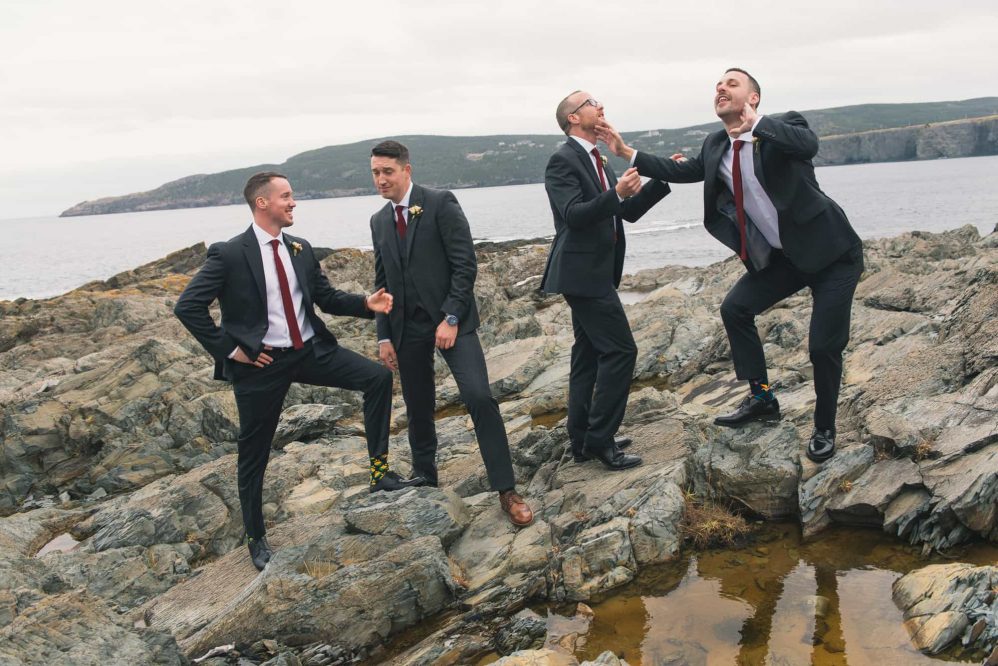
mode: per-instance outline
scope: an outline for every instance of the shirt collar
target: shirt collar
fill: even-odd
[[[394,211],[396,206],[401,206],[404,208],[408,209],[410,199],[412,194],[414,182],[410,181],[409,187],[404,196],[398,204],[390,201],[390,203]]]
[[[252,226],[257,239],[260,245],[267,245],[276,238],[272,236],[255,223]],[[280,241],[283,245],[284,240],[283,231],[280,231],[276,239]]]
[[[571,138],[575,140],[582,146],[586,153],[591,154],[591,152],[596,146],[585,139],[576,135],[571,135]]]

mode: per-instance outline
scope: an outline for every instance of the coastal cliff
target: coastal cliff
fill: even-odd
[[[811,299],[801,292],[760,316],[759,326],[783,409],[783,421],[731,431],[711,422],[741,399],[745,387],[735,380],[717,306],[744,268],[733,259],[702,268],[664,267],[624,277],[626,308],[640,353],[623,431],[646,464],[617,474],[571,460],[564,424],[572,331],[564,299],[536,293],[548,247],[530,241],[480,245],[477,291],[492,391],[506,420],[519,486],[536,511],[536,524],[519,532],[502,519],[452,378],[437,360],[441,489],[419,488],[396,494],[368,494],[360,397],[344,390],[293,386],[285,404],[266,481],[264,510],[276,556],[260,575],[245,556],[235,477],[236,410],[229,385],[212,380],[212,361],[172,316],[172,305],[206,253],[203,244],[52,299],[0,302],[0,651],[3,663],[181,663],[227,645],[201,664],[228,664],[236,647],[249,664],[342,664],[356,658],[380,659],[391,636],[446,615],[447,623],[393,659],[395,664],[472,663],[482,654],[517,650],[525,627],[509,619],[532,600],[586,602],[689,549],[682,525],[691,505],[715,502],[757,519],[796,521],[809,537],[836,525],[869,526],[930,552],[973,542],[998,543],[998,236],[968,227],[940,234],[914,233],[865,243],[866,269],[856,295],[837,430],[840,451],[820,467],[803,456],[815,400],[806,342]],[[923,571],[896,583],[895,600],[911,622],[914,644],[930,653],[962,638],[981,655],[998,645],[996,614],[988,611],[998,573],[963,565]],[[374,270],[371,253],[338,249],[321,260],[327,275],[342,290],[366,292]],[[326,318],[343,346],[374,356],[375,334],[369,320]],[[393,468],[409,471],[404,408],[396,395],[391,448]],[[569,656],[521,656],[505,663],[578,663]]]

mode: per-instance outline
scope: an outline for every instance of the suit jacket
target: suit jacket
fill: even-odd
[[[449,313],[459,318],[458,336],[476,330],[480,322],[473,289],[477,274],[477,261],[469,224],[455,196],[449,191],[431,189],[414,184],[409,202],[410,212],[405,243],[400,243],[396,229],[394,206],[390,201],[370,219],[375,262],[375,289],[384,288],[396,298],[392,310],[388,315],[380,313],[376,316],[378,339],[390,339],[395,347],[399,346],[404,328],[406,311],[402,252],[404,248],[411,278],[415,285],[420,302],[437,324]],[[416,205],[422,208],[421,214],[412,217],[410,209]]]
[[[753,149],[754,173],[777,210],[780,238],[784,254],[800,270],[811,273],[819,271],[836,260],[860,241],[841,208],[820,189],[815,177],[812,159],[818,152],[818,139],[801,114],[791,111],[777,119],[767,115],[759,121],[753,133],[758,140]],[[704,142],[700,155],[685,162],[677,162],[638,151],[634,164],[641,175],[676,183],[704,182],[704,224],[709,233],[738,254],[740,250],[740,236],[735,218],[735,208],[732,194],[720,176],[720,163],[731,143],[724,129],[708,135]],[[759,270],[769,263],[769,246],[754,225],[748,225],[750,256],[745,266],[751,271]]]
[[[262,341],[268,329],[268,313],[261,247],[251,226],[243,233],[225,242],[214,243],[209,247],[204,265],[188,284],[178,300],[173,312],[215,360],[215,379],[228,379],[232,361],[228,357],[238,344],[250,358],[256,358],[263,349]],[[284,233],[283,237],[303,296],[303,308],[317,338],[330,343],[326,350],[331,351],[337,344],[336,338],[314,311],[314,305],[330,314],[372,318],[373,314],[366,308],[364,296],[346,293],[331,286],[307,241]],[[209,313],[209,307],[217,298],[221,311],[221,326],[217,325]],[[291,246],[294,241],[303,247],[296,255]]]
[[[622,274],[626,244],[622,219],[633,223],[670,192],[669,186],[660,181],[648,181],[636,195],[621,202],[614,189],[618,180],[608,164],[604,168],[608,189],[603,191],[590,156],[576,140],[570,137],[549,159],[545,174],[545,185],[554,218],[555,233],[541,285],[541,291],[577,296],[592,297],[603,296],[619,285]]]

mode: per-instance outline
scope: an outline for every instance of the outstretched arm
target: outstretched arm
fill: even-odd
[[[662,181],[674,183],[690,183],[704,181],[704,171],[702,162],[699,156],[692,159],[678,160],[673,157],[664,158],[638,151],[627,145],[620,134],[605,119],[597,122],[596,131],[597,135],[615,155],[629,161],[637,168],[640,175]]]

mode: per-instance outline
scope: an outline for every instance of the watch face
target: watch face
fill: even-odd
[[[455,315],[448,315],[445,319],[446,323],[452,326],[454,326],[458,325],[459,320],[458,319]]]

